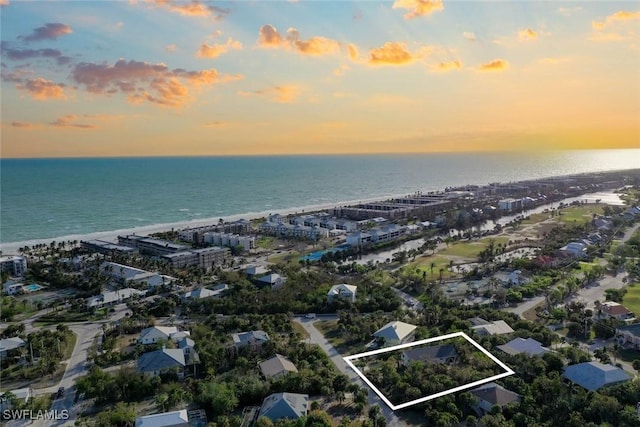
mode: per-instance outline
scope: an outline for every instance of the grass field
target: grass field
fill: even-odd
[[[603,205],[599,205],[589,204],[591,205],[577,206],[573,206],[565,208],[560,211],[560,221],[567,224],[584,224],[591,221],[594,214],[602,215],[603,211]]]
[[[308,339],[310,336],[308,332],[300,324],[296,322],[292,322],[292,326],[295,331],[299,333],[300,333],[303,338],[304,339]]]
[[[627,291],[623,298],[623,305],[631,311],[636,314],[636,316],[640,315],[640,285],[636,284],[634,285],[630,285],[625,288]]]
[[[345,356],[348,355],[357,354],[365,350],[362,342],[347,342],[344,337],[344,334],[341,334],[337,326],[338,320],[332,320],[330,321],[318,321],[313,324],[324,336],[328,340],[330,344],[334,346],[339,353]]]
[[[499,244],[504,244],[509,241],[509,237],[505,236],[498,236],[496,237],[492,237],[470,242],[457,242],[442,251],[438,252],[439,255],[444,256],[452,256],[465,258],[475,260],[480,252],[488,246],[490,240],[493,239],[496,245]]]

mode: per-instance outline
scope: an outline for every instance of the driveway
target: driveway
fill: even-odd
[[[316,319],[308,319],[295,316],[294,320],[302,326],[310,335],[309,343],[316,344],[320,346],[330,358],[340,372],[346,375],[355,383],[365,388],[369,389],[368,405],[378,405],[381,409],[387,421],[387,425],[391,427],[400,427],[405,425],[395,414],[361,379],[344,361],[342,356],[328,341],[321,332],[317,330],[313,324]],[[338,315],[333,318],[323,318],[323,320],[338,320]]]

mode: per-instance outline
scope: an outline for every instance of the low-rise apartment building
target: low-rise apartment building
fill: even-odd
[[[0,259],[0,272],[8,272],[12,276],[19,277],[23,276],[27,269],[27,261],[25,257],[21,256],[2,256]]]
[[[286,223],[274,222],[268,222],[270,221],[260,224],[259,228],[260,232],[277,236],[296,237],[314,240],[317,240],[321,238],[325,238],[329,236],[329,230],[318,226],[310,227],[302,225],[294,225]]]
[[[213,247],[197,249],[192,249],[179,252],[166,254],[160,257],[163,260],[167,262],[174,268],[185,268],[195,266],[209,270],[214,267],[224,265],[230,256],[230,252],[229,248]]]
[[[246,251],[248,251],[255,248],[255,237],[251,236],[243,236],[236,234],[213,232],[208,232],[203,234],[203,243],[205,243],[217,246],[228,247],[240,247]]]

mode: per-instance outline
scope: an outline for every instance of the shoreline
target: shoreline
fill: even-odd
[[[178,229],[182,229],[217,224],[220,218],[227,222],[233,222],[241,219],[254,220],[273,214],[290,215],[288,214],[316,212],[336,207],[356,204],[366,202],[383,201],[398,197],[403,197],[422,192],[418,190],[413,193],[406,193],[361,199],[287,208],[266,210],[262,211],[187,220],[165,223],[151,224],[142,226],[112,230],[66,235],[55,237],[0,243],[0,252],[4,255],[16,255],[19,248],[39,244],[50,244],[50,242],[90,240],[96,239],[117,242],[117,236],[125,234],[149,234]],[[502,183],[500,184],[533,182],[538,180],[577,177],[602,173],[604,171],[597,171],[566,175],[558,175],[513,182]],[[604,173],[621,173],[635,171],[640,169],[607,170]],[[421,193],[443,193],[448,186],[443,189],[426,191]],[[480,184],[467,184],[482,186],[489,185],[486,183]]]

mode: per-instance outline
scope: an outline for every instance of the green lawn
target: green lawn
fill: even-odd
[[[602,215],[603,211],[603,205],[597,205],[589,204],[591,205],[577,206],[573,206],[563,209],[559,212],[561,213],[560,218],[561,222],[565,223],[574,224],[572,223],[580,224],[584,224],[591,221],[594,214]]]
[[[296,322],[292,322],[292,326],[295,331],[299,333],[300,333],[303,338],[304,339],[308,339],[310,336],[308,332],[306,331],[304,327]]]
[[[626,287],[627,292],[623,298],[623,305],[631,311],[636,314],[636,316],[640,315],[640,287],[637,283],[636,285],[631,285]]]
[[[438,252],[438,255],[445,256],[453,256],[471,259],[474,260],[478,257],[478,254],[488,246],[490,240],[493,239],[496,245],[499,244],[504,244],[509,241],[509,237],[505,236],[497,236],[499,237],[485,238],[477,241],[467,242],[469,241],[457,242],[445,249]]]
[[[338,320],[334,320],[330,321],[318,321],[313,324],[323,335],[327,339],[331,345],[333,345],[340,354],[344,356],[356,354],[360,353],[364,351],[364,344],[361,342],[347,342],[345,339],[345,335],[340,332],[337,326]]]

